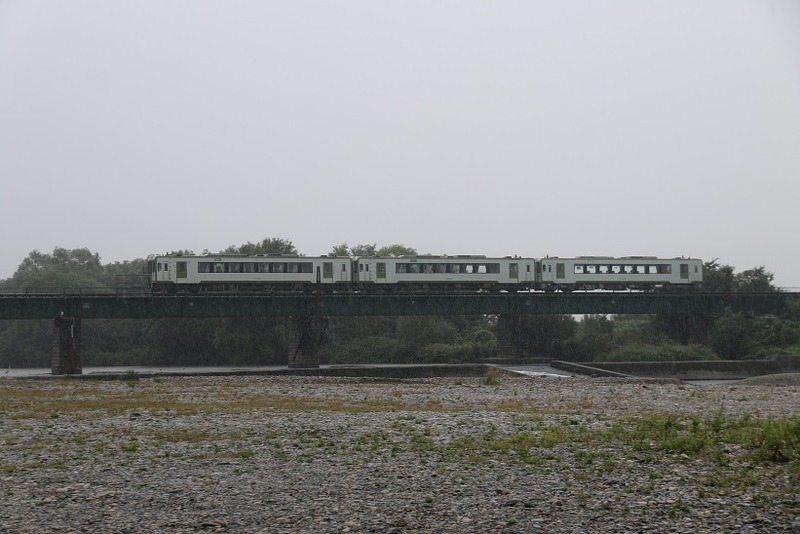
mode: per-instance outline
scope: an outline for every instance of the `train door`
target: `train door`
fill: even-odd
[[[519,264],[515,262],[511,262],[513,263],[509,263],[509,278],[511,282],[519,282]]]
[[[363,261],[359,261],[358,264],[359,274],[358,272],[358,277],[361,282],[373,282],[371,267],[370,263]]]
[[[535,281],[535,262],[527,262],[523,264],[524,271],[523,276],[523,282],[531,283]]]
[[[160,259],[156,259],[156,281],[161,282],[173,282],[172,274],[172,270],[170,268],[170,263],[168,259],[164,258],[164,262]]]
[[[188,265],[186,261],[177,261],[176,263],[175,272],[176,278],[178,282],[187,282],[188,274]]]

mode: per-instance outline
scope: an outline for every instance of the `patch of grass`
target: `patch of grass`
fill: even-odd
[[[501,380],[499,374],[491,370],[490,369],[487,373],[480,378],[480,384],[488,386],[498,386],[501,384]]]
[[[126,442],[121,444],[120,446],[123,452],[135,452],[139,450],[140,446],[139,442],[133,441],[129,441],[131,442]]]

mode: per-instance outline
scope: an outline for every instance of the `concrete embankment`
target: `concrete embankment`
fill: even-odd
[[[736,360],[647,362],[575,362],[553,361],[549,364],[556,369],[593,376],[628,376],[670,378],[676,378],[684,380],[734,380],[773,374],[800,372],[800,355],[780,355],[770,360]]]

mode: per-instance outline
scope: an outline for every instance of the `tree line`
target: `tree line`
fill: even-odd
[[[763,358],[779,353],[800,353],[800,306],[793,306],[783,315],[757,315],[727,312],[719,318],[693,314],[610,316],[519,316],[516,326],[518,337],[527,340],[524,356],[582,361],[687,360]],[[84,366],[286,365],[288,355],[286,318],[257,318],[189,319],[143,319],[87,320],[82,323],[82,360]],[[404,317],[330,317],[320,349],[321,363],[446,363],[469,362],[496,357],[495,316]],[[103,264],[98,254],[86,249],[55,248],[51,254],[33,250],[20,264],[13,276],[0,282],[0,292],[21,288],[114,288],[146,283],[146,259]],[[4,321],[0,323],[0,367],[50,367],[52,321]],[[705,290],[731,292],[774,291],[773,275],[761,266],[737,273],[733,267],[714,260],[704,263]],[[342,256],[394,256],[418,254],[414,248],[403,245],[348,245],[344,243],[332,247],[330,253]],[[299,254],[292,242],[281,238],[267,238],[260,242],[233,245],[219,252],[233,254]],[[173,252],[191,254],[187,249]]]

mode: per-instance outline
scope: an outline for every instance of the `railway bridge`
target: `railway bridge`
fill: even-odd
[[[243,293],[176,295],[79,290],[56,293],[21,293],[0,295],[0,320],[54,319],[52,374],[80,374],[80,327],[82,319],[207,318],[282,316],[291,318],[289,367],[317,367],[319,363],[317,351],[320,332],[326,316],[479,315],[498,315],[498,348],[514,354],[517,341],[514,330],[515,317],[528,314],[699,314],[711,316],[721,315],[726,309],[760,314],[784,312],[792,300],[800,300],[800,292],[737,293],[574,292],[570,293],[519,292],[515,293],[416,293],[394,294],[332,293],[304,294],[247,294]]]

